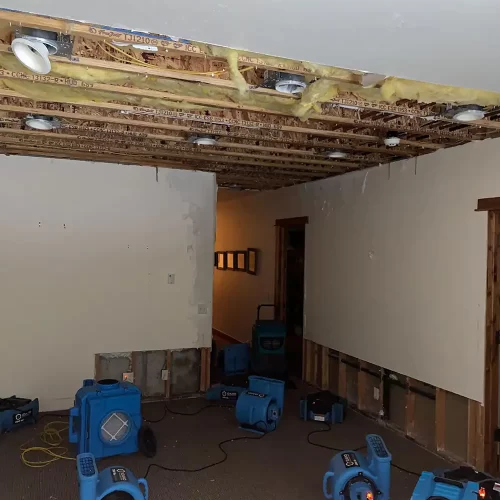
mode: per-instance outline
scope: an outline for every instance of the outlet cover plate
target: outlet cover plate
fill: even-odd
[[[171,273],[169,273],[168,276],[168,284],[175,284],[175,274]]]

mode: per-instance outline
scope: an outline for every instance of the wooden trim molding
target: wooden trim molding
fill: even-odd
[[[492,198],[488,198],[478,199],[476,211],[500,210],[500,197],[496,197]]]
[[[284,227],[297,226],[304,225],[309,223],[309,219],[308,216],[302,216],[304,217],[299,217],[283,219],[277,219],[275,225],[280,227]]]

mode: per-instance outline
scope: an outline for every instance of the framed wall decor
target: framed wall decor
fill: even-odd
[[[216,252],[217,259],[217,263],[216,268],[219,270],[226,270],[227,268],[227,256],[226,252]]]
[[[236,263],[235,252],[233,251],[229,251],[227,252],[226,253],[226,269],[231,270],[235,270],[236,268]]]
[[[249,274],[255,275],[257,274],[258,264],[258,250],[254,248],[248,248],[247,251],[247,269],[246,269]]]
[[[245,272],[247,269],[247,261],[248,263],[247,255],[247,251],[236,251],[235,254],[235,260],[236,264],[235,268],[237,271],[241,271]]]

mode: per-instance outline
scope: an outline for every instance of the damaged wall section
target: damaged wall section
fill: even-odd
[[[482,440],[481,427],[472,425],[472,408],[481,405],[456,394],[442,390],[421,382],[323,346],[304,339],[304,351],[305,355],[303,375],[304,380],[315,387],[329,390],[333,393],[347,399],[350,407],[358,410],[376,420],[382,425],[387,426],[430,449],[458,462],[466,462],[481,468],[482,463],[481,450],[477,448],[477,443]],[[328,358],[328,371],[323,370],[323,358]],[[438,395],[440,399],[440,407],[436,402]]]
[[[99,380],[108,378],[118,380],[122,380],[125,374],[131,374],[133,381],[141,390],[143,398],[153,400],[175,397],[186,396],[204,391],[209,384],[209,372],[204,369],[202,360],[211,348],[171,350],[139,351],[124,353],[101,353],[95,355],[95,378]]]

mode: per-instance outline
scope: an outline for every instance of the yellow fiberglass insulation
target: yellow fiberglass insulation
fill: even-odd
[[[321,103],[327,102],[338,95],[338,86],[336,82],[328,79],[319,79],[307,86],[302,95],[300,100],[295,103],[292,110],[294,115],[303,119],[307,119],[307,115],[313,110],[321,114],[320,102]]]
[[[227,48],[196,42],[191,42],[196,46],[206,53],[211,56],[228,58],[228,52],[237,52],[239,65],[246,65],[251,66],[253,61],[258,61],[258,66],[266,66],[272,68],[276,71],[293,71],[294,67],[297,68],[301,66],[303,70],[307,71],[317,76],[331,78],[336,78],[349,81],[355,80],[360,73],[346,69],[317,64],[305,61],[297,61],[290,59],[255,53],[243,50],[239,50],[235,51]]]
[[[415,100],[422,103],[430,103],[475,104],[483,106],[494,105],[500,105],[500,93],[466,88],[427,83],[391,77],[385,80],[380,89],[382,100],[389,102],[394,102],[400,99],[406,99]]]
[[[248,84],[239,69],[238,64],[239,60],[237,51],[225,47],[204,45],[204,49],[214,57],[222,57],[226,59],[229,67],[231,80],[232,80],[241,95],[248,93],[249,88]]]
[[[79,87],[67,87],[63,85],[35,85],[38,89],[32,87],[32,81],[21,81],[13,79],[2,79],[7,87],[45,101],[51,100],[60,101],[62,94],[80,97],[78,102],[89,101],[101,102],[110,101],[117,101],[145,105],[146,100],[158,107],[191,110],[222,108],[222,103],[227,102],[242,104],[268,111],[274,111],[292,115],[292,107],[297,100],[289,97],[278,97],[252,92],[241,94],[238,90],[233,88],[229,89],[206,84],[145,75],[141,73],[125,73],[120,71],[97,68],[89,68],[69,63],[53,63],[50,76],[60,76],[96,84],[122,85],[143,89],[157,90],[181,96],[209,99],[215,101],[221,101],[221,107],[216,102],[204,104],[172,101],[160,98],[143,98],[131,95],[115,94],[111,92]],[[0,66],[12,71],[26,72],[26,70],[12,55],[0,54]],[[50,86],[57,90],[53,93]]]

